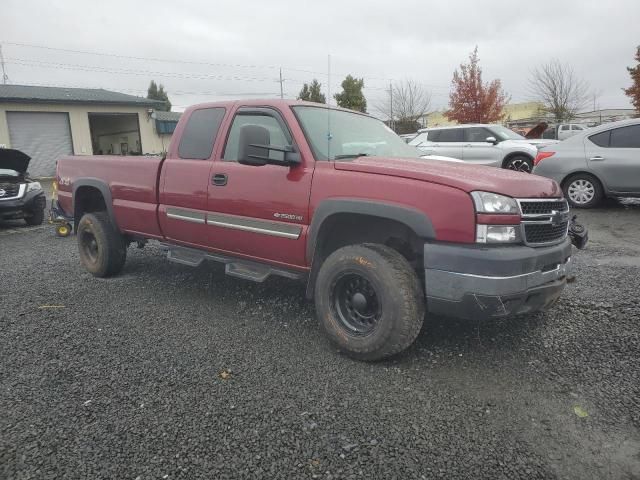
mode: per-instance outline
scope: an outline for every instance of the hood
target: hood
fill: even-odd
[[[525,138],[530,139],[540,139],[545,130],[548,128],[548,124],[545,122],[541,122],[534,127],[532,128],[526,133]]]
[[[0,148],[0,168],[14,170],[23,175],[26,173],[31,157],[18,150],[12,149],[4,149]]]
[[[371,157],[361,157],[350,161],[338,161],[334,163],[334,168],[340,170],[409,178],[453,187],[468,192],[480,190],[521,198],[556,197],[562,197],[563,193],[558,184],[553,180],[535,175],[485,166],[479,166],[462,163],[423,159]]]

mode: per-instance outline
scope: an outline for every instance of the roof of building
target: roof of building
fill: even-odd
[[[582,112],[575,115],[577,117],[594,117],[602,115],[603,116],[620,116],[627,115],[632,116],[636,113],[635,109],[631,108],[619,108],[617,109],[604,109],[586,112]]]
[[[182,114],[181,112],[172,112],[160,111],[156,111],[155,114],[155,119],[159,121],[174,122],[178,122]]]
[[[163,105],[162,101],[153,100],[145,98],[102,89],[54,87],[23,85],[0,85],[0,102],[25,103],[55,103],[96,104],[129,105],[139,106],[156,107]]]

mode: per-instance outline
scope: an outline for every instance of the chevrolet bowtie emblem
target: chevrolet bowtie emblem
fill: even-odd
[[[561,212],[556,210],[552,210],[551,213],[551,222],[553,226],[557,226],[560,225],[568,220],[568,212]]]

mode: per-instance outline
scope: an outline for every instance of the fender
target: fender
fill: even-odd
[[[112,195],[109,186],[102,180],[90,177],[80,178],[73,181],[73,187],[72,204],[75,226],[79,222],[80,218],[77,218],[75,202],[77,190],[81,187],[93,187],[100,191],[103,197],[107,210],[108,215],[110,220],[115,227],[118,228],[114,212],[113,213]]]
[[[315,277],[319,266],[313,262],[318,236],[325,221],[335,214],[359,214],[393,220],[404,224],[411,229],[420,237],[428,241],[437,238],[431,221],[425,213],[414,208],[396,204],[350,198],[332,198],[321,202],[315,210],[307,237],[306,257],[312,268],[309,277],[307,288],[307,297],[312,296],[315,282]]]

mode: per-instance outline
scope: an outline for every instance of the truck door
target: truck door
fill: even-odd
[[[291,111],[279,111],[273,108],[240,107],[236,111],[231,122],[224,147],[214,160],[208,198],[207,226],[209,243],[213,248],[249,257],[255,260],[268,260],[286,266],[305,266],[305,240],[308,223],[308,208],[314,160],[301,154],[300,163],[294,166],[267,165],[253,166],[238,163],[239,156],[248,147],[240,145],[246,135],[240,135],[243,127],[256,128],[265,134],[265,141],[272,145],[297,147],[288,124],[293,125],[296,121]],[[274,158],[283,156],[283,152],[269,151],[269,155]],[[268,155],[266,149],[262,154]]]
[[[180,135],[180,144],[163,162],[160,184],[160,196],[158,216],[162,232],[169,239],[189,246],[200,247],[208,245],[208,232],[206,224],[207,196],[215,140],[225,114],[225,108],[201,108],[191,112],[184,129],[175,135]]]

